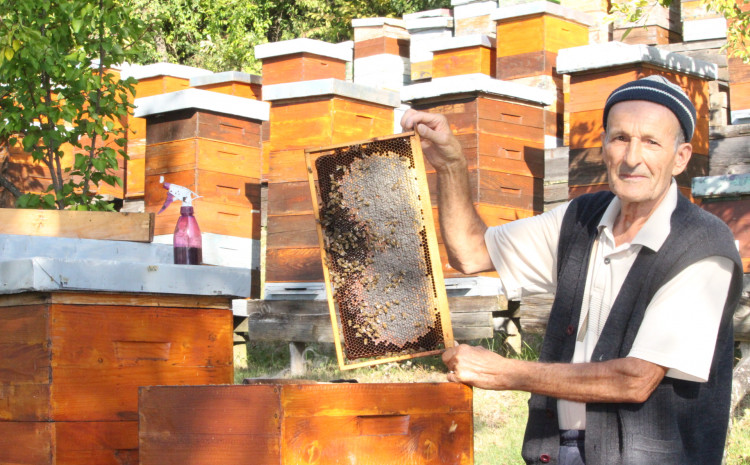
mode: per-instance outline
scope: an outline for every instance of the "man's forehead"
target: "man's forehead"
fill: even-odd
[[[643,122],[649,123],[648,126],[653,126],[652,130],[658,130],[664,128],[669,128],[676,133],[682,130],[678,119],[670,109],[663,105],[653,102],[645,100],[629,100],[616,103],[612,106],[610,111],[608,127],[615,126],[624,119],[634,117]]]

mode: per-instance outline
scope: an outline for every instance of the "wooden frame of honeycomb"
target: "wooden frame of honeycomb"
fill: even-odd
[[[321,252],[327,294],[339,367],[343,370],[436,354],[454,344],[438,246],[420,142],[417,133],[410,132],[354,143],[306,150],[305,154]]]

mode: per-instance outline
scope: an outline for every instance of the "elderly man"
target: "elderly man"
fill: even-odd
[[[555,298],[538,362],[511,360],[483,348],[462,345],[446,350],[442,359],[451,371],[447,379],[486,389],[527,391],[532,393],[522,454],[527,463],[592,464],[721,464],[728,422],[733,356],[732,314],[739,297],[742,267],[731,233],[721,221],[693,205],[679,193],[673,177],[684,171],[691,157],[696,115],[694,106],[681,88],[657,75],[622,85],[608,97],[603,116],[602,152],[611,191],[584,195],[548,213],[488,229],[472,207],[465,159],[443,116],[411,111],[404,115],[401,126],[418,130],[426,157],[437,170],[439,207],[442,232],[452,266],[467,274],[496,269],[509,300],[535,293],[555,292]]]

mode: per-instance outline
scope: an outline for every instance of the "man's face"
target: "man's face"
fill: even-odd
[[[624,205],[636,203],[651,209],[661,201],[670,185],[672,176],[679,174],[685,169],[692,153],[692,146],[687,142],[676,147],[676,139],[681,130],[678,120],[674,114],[664,106],[647,101],[634,100],[617,103],[611,108],[607,123],[607,131],[602,135],[603,157],[607,168],[610,190],[621,199]]]

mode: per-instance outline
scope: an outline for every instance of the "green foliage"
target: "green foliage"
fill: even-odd
[[[90,187],[103,182],[111,185],[122,184],[121,180],[112,174],[117,167],[117,154],[126,157],[124,132],[114,122],[125,118],[128,110],[127,97],[134,89],[134,79],[122,80],[106,70],[123,62],[132,61],[139,52],[130,45],[139,43],[145,25],[133,15],[130,6],[118,0],[0,0],[0,134],[0,140],[13,144],[20,142],[25,150],[49,169],[52,182],[47,192],[42,194],[26,193],[17,200],[17,206],[29,208],[69,208],[85,210],[113,210],[112,205],[97,195],[90,195]],[[66,172],[61,164],[63,144],[70,144],[86,153],[77,155],[72,169]],[[84,146],[79,142],[85,135],[90,142]]]
[[[373,17],[399,17],[406,13],[450,6],[450,0],[271,0],[260,2],[256,0],[134,0],[142,19],[148,23],[156,38],[139,63],[162,61],[200,67],[213,71],[240,70],[253,73],[260,73],[260,63],[255,60],[253,51],[254,45],[302,37],[313,38],[335,43],[352,38],[351,19]]]
[[[723,49],[727,50],[730,56],[734,56],[740,58],[747,63],[750,63],[750,8],[745,7],[745,12],[741,6],[750,4],[750,0],[701,0],[703,7],[710,11],[720,14],[727,19],[727,42]],[[652,10],[658,7],[669,8],[674,0],[628,0],[624,1],[611,3],[610,14],[605,20],[611,22],[616,20],[634,27],[644,26]],[[623,40],[632,29],[627,30],[623,36]]]

